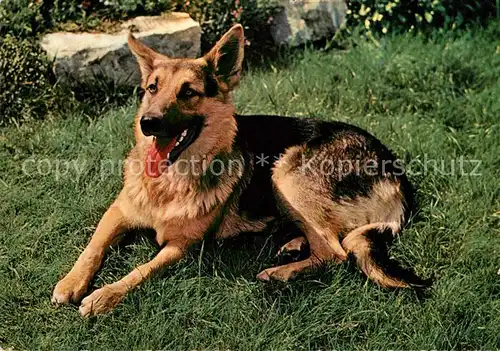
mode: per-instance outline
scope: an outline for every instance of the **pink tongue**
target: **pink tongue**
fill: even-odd
[[[148,151],[145,162],[145,171],[146,175],[150,177],[155,178],[159,177],[168,166],[167,163],[167,159],[168,155],[174,147],[176,142],[176,138],[174,138],[170,141],[168,145],[164,145],[162,146],[158,145],[156,137],[153,142]]]

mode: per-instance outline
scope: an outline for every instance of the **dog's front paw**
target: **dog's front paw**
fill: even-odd
[[[81,300],[82,297],[87,290],[88,286],[88,282],[80,276],[70,273],[57,283],[54,289],[52,297],[52,302],[59,304],[67,304],[71,302],[75,303]]]
[[[113,283],[105,286],[95,291],[90,295],[83,299],[79,308],[79,311],[82,317],[89,317],[108,312],[121,302],[127,293],[127,287],[122,283]]]
[[[258,274],[256,277],[259,280],[268,282],[269,281],[274,280],[279,281],[286,282],[290,280],[294,277],[294,272],[286,268],[286,266],[277,266],[279,267],[274,267],[266,269]]]

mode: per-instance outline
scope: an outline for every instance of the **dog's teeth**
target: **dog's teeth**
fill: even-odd
[[[177,144],[178,144],[183,141],[184,137],[182,136],[181,136],[178,141]]]
[[[167,161],[170,157],[170,153],[168,153],[167,156]]]
[[[185,129],[182,133],[182,137],[185,137],[187,134],[187,129]]]
[[[175,146],[178,146],[179,144],[182,140],[180,138],[180,140],[176,142]]]

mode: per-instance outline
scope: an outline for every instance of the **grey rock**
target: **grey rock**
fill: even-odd
[[[334,35],[344,22],[347,9],[346,1],[340,0],[282,0],[280,8],[273,18],[271,26],[271,34],[276,45],[287,44],[293,46],[297,46],[312,41],[328,38]]]
[[[140,83],[140,75],[136,61],[126,44],[129,31],[133,31],[133,35],[157,51],[173,57],[196,57],[200,51],[201,26],[185,13],[172,13],[164,16],[138,17],[124,23],[120,32],[112,34],[102,33],[82,33],[60,32],[47,34],[42,38],[41,45],[50,58],[54,60],[54,72],[59,80],[67,83],[80,82],[91,82],[96,78],[114,82],[115,84],[136,85]]]

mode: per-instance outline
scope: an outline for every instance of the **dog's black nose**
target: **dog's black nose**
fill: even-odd
[[[160,117],[147,115],[145,115],[141,117],[140,123],[141,129],[144,135],[148,136],[161,134],[162,132],[162,125]]]

